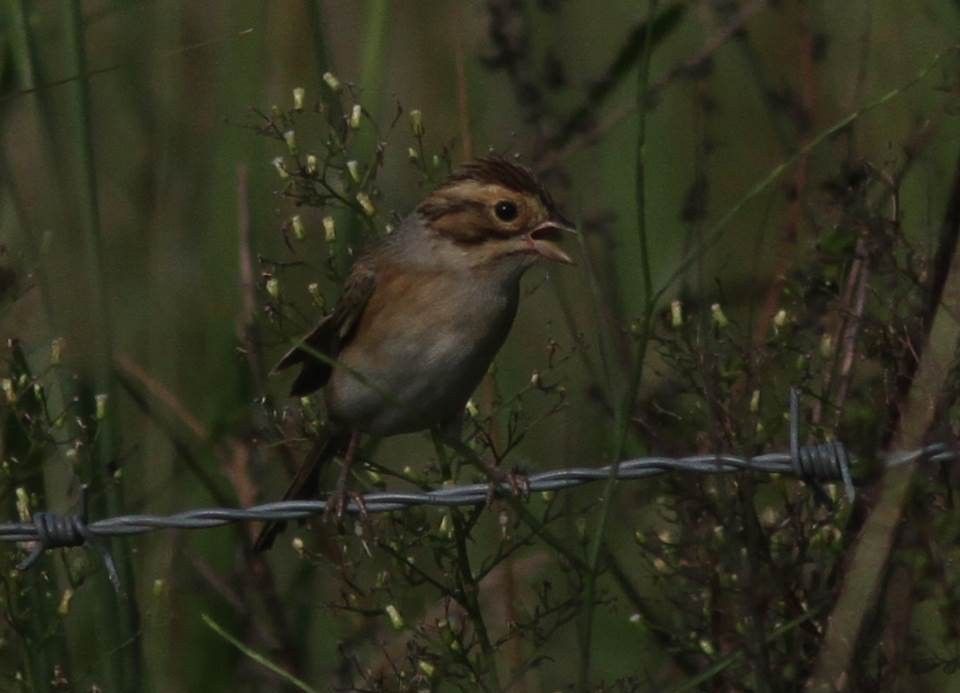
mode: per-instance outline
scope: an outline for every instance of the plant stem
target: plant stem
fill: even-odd
[[[647,95],[649,84],[649,69],[652,51],[652,35],[658,0],[648,0],[645,41],[639,69],[637,95],[638,121],[636,176],[637,229],[640,244],[642,276],[645,305],[633,373],[618,411],[610,475],[606,484],[599,520],[589,549],[584,606],[585,611],[580,645],[579,690],[586,692],[589,688],[592,651],[593,620],[599,561],[604,543],[605,532],[614,498],[619,465],[625,446],[631,415],[642,375],[655,305],[646,224],[645,171]]]
[[[242,653],[251,659],[272,672],[294,687],[306,693],[318,693],[318,689],[314,688],[259,653],[250,648],[226,631],[207,614],[201,614],[202,621],[218,635],[236,648]]]
[[[106,394],[110,413],[99,422],[88,474],[89,481],[99,484],[104,491],[95,512],[113,516],[122,512],[120,489],[110,470],[115,458],[115,427],[117,400],[111,374],[111,327],[105,279],[98,198],[98,187],[92,138],[90,98],[86,76],[74,83],[74,101],[72,112],[76,134],[76,218],[79,223],[84,251],[84,263],[81,273],[90,290],[85,299],[89,302],[94,342],[93,380],[97,394]],[[98,584],[103,626],[106,632],[105,642],[118,646],[123,643],[122,656],[110,657],[108,670],[109,690],[134,691],[139,689],[141,678],[141,660],[139,632],[139,616],[132,593],[120,595],[103,579]],[[81,0],[71,0],[63,9],[65,43],[69,72],[82,76],[88,74]],[[133,587],[127,542],[112,540],[110,548],[121,577],[121,584]]]

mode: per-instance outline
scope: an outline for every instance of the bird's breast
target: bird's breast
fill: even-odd
[[[381,436],[418,430],[448,422],[458,416],[506,337],[517,309],[518,282],[486,281],[481,277],[470,280],[444,273],[398,273],[381,277],[349,343],[342,350],[326,393],[330,417],[353,428]]]

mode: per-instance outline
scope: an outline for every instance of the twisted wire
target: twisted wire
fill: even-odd
[[[272,502],[245,508],[201,508],[168,515],[133,514],[88,521],[86,507],[86,490],[84,486],[81,495],[83,511],[81,515],[63,515],[47,512],[35,512],[31,522],[0,523],[0,542],[31,542],[30,555],[17,566],[21,570],[30,569],[46,550],[63,547],[92,545],[100,552],[113,585],[119,588],[117,569],[101,539],[139,534],[164,529],[208,529],[236,522],[304,519],[325,512],[327,499]],[[850,457],[840,441],[808,445],[799,445],[799,409],[796,392],[791,390],[790,451],[768,453],[750,457],[722,454],[696,455],[677,458],[652,456],[621,461],[616,471],[617,479],[623,481],[641,479],[666,473],[721,474],[748,472],[794,476],[808,483],[816,494],[826,497],[818,483],[841,482],[847,499],[853,503],[855,491],[850,470]],[[351,513],[379,513],[421,506],[453,507],[487,503],[491,495],[507,496],[516,491],[508,481],[496,484],[478,483],[446,486],[428,491],[385,491],[368,493],[350,500],[344,509]],[[531,493],[556,491],[608,479],[612,466],[559,469],[537,473],[528,477],[526,486]],[[897,466],[925,459],[935,462],[955,462],[960,455],[943,444],[933,444],[916,450],[889,454],[884,462],[888,466]]]

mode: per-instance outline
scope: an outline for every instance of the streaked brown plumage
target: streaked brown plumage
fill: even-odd
[[[484,158],[466,165],[423,200],[396,231],[355,262],[335,310],[279,361],[276,371],[302,365],[290,394],[301,396],[323,387],[333,432],[313,449],[284,498],[296,498],[316,494],[317,465],[349,447],[336,496],[337,511],[342,513],[346,475],[360,432],[383,436],[441,426],[459,420],[467,401],[505,339],[516,314],[521,274],[539,257],[569,263],[569,257],[548,240],[570,227],[557,213],[551,199],[528,169],[500,158]],[[280,526],[267,524],[256,547],[268,548]]]

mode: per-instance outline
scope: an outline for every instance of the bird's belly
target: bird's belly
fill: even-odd
[[[335,369],[326,393],[329,414],[337,422],[373,435],[389,435],[420,430],[449,422],[460,415],[466,402],[482,378],[490,362],[503,342],[513,317],[513,306],[506,306],[492,314],[453,322],[436,320],[422,329],[399,329],[380,338],[375,348],[343,350],[338,360],[343,366]]]

